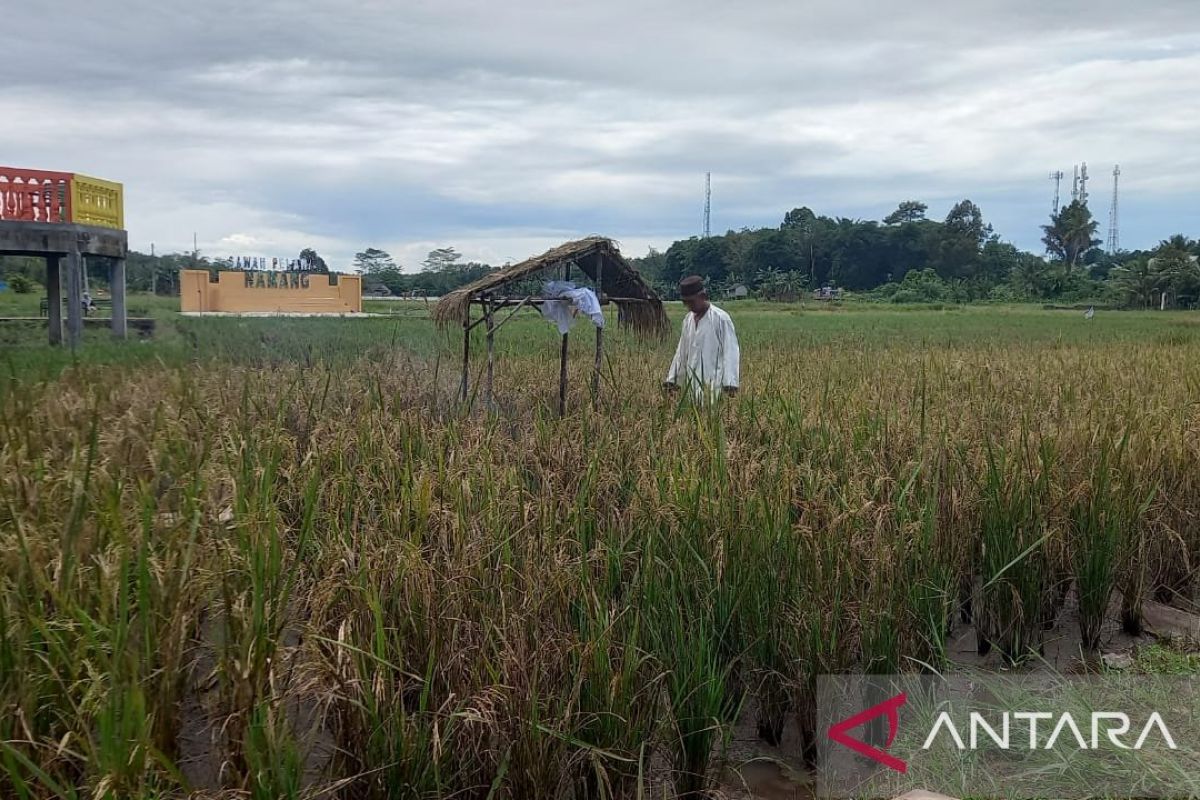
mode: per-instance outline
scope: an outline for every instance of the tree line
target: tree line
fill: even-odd
[[[389,294],[401,296],[412,294],[423,296],[440,296],[479,279],[497,268],[485,263],[462,260],[462,255],[452,247],[443,247],[429,252],[419,272],[405,272],[386,251],[370,247],[356,255],[351,268],[364,276],[364,291],[369,294],[385,291]]]
[[[1194,307],[1200,297],[1200,243],[1178,234],[1151,250],[1108,254],[1099,248],[1098,225],[1086,204],[1076,201],[1064,206],[1042,226],[1045,254],[1030,253],[1000,239],[975,203],[966,199],[954,205],[942,221],[927,218],[928,205],[908,199],[881,221],[819,216],[806,206],[787,212],[778,227],[728,231],[725,235],[677,241],[664,251],[655,251],[632,261],[649,281],[668,295],[680,277],[693,273],[705,277],[718,295],[741,284],[759,297],[787,299],[828,285],[895,302],[1050,301],[1092,301],[1134,306],[1154,305],[1166,293],[1168,305]]]
[[[126,259],[126,286],[128,292],[152,293],[166,296],[179,295],[179,276],[182,269],[215,267],[209,260],[182,253],[154,255],[129,250]],[[4,277],[12,289],[19,293],[43,292],[46,280],[45,261],[40,257],[0,256],[0,277]],[[89,257],[84,259],[90,287],[107,287],[111,276],[111,260],[101,257]]]
[[[1151,249],[1108,254],[1099,248],[1098,225],[1086,204],[1076,201],[1064,206],[1042,226],[1045,254],[1030,253],[1000,239],[974,202],[964,198],[941,220],[928,219],[926,203],[907,199],[881,221],[820,216],[806,206],[787,211],[778,227],[746,228],[716,236],[678,240],[664,251],[654,250],[630,261],[662,296],[674,298],[677,281],[688,274],[704,276],[718,297],[741,285],[760,299],[789,300],[829,285],[877,299],[898,302],[1052,301],[1105,303],[1135,307],[1197,307],[1200,303],[1200,243],[1179,233]],[[439,296],[476,280],[499,267],[465,259],[452,246],[430,250],[419,271],[407,271],[385,250],[369,247],[356,254],[350,269],[363,276],[366,294]],[[131,250],[127,259],[127,285],[130,291],[178,294],[179,270],[186,268],[232,269],[230,261],[204,258],[197,254],[148,255]],[[18,291],[44,282],[44,264],[40,258],[0,258],[0,272]],[[318,272],[329,272],[326,261],[310,247],[298,254]],[[108,269],[101,259],[88,272],[100,285],[107,284]]]

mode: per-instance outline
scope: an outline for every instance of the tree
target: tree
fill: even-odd
[[[322,274],[328,274],[329,270],[327,265],[323,258],[318,255],[314,249],[310,248],[303,248],[299,254],[299,258],[302,262],[307,261],[310,272]]]
[[[1059,214],[1051,216],[1051,224],[1042,226],[1044,233],[1043,241],[1046,245],[1049,252],[1063,262],[1068,273],[1074,268],[1083,254],[1100,244],[1100,239],[1095,236],[1100,223],[1093,219],[1090,211],[1084,203],[1076,200],[1060,209]]]
[[[696,249],[701,239],[692,237],[688,239],[677,241],[670,246],[666,252],[664,262],[664,267],[661,279],[664,285],[674,287],[682,278],[695,272],[693,262]]]
[[[32,292],[35,285],[31,279],[20,273],[9,276],[9,280],[12,290],[18,294],[27,294]]]
[[[699,240],[692,261],[693,272],[712,282],[719,282],[725,279],[729,269],[728,247],[725,237],[711,237]]]
[[[755,231],[745,227],[736,233],[731,232],[724,237],[727,243],[727,271],[726,280],[731,287],[741,283],[747,283],[756,270],[752,264],[751,253],[754,247],[765,237],[778,232],[767,229]]]
[[[944,301],[949,299],[951,293],[950,288],[932,268],[911,271],[906,274],[891,298],[893,303],[928,303]]]
[[[44,284],[46,280],[46,271],[44,259],[39,257],[21,256],[0,256],[0,277],[6,278],[10,283],[14,291],[19,292],[18,286],[22,285],[17,281],[18,277],[26,279],[30,285],[35,284]]]
[[[836,255],[832,241],[837,237],[838,221],[825,217],[817,217],[813,211],[806,206],[788,211],[780,227],[782,231],[786,232],[793,246],[799,253],[802,268],[809,276],[812,285],[820,286],[826,283],[833,271]]]
[[[1159,290],[1159,277],[1152,268],[1148,258],[1138,258],[1112,269],[1110,273],[1113,288],[1126,304],[1149,308],[1153,303],[1154,296]]]
[[[773,269],[767,269],[759,272],[755,277],[756,293],[761,299],[775,301],[793,302],[800,298],[806,290],[808,279],[807,275],[798,270],[790,271],[781,271]]]
[[[352,266],[355,271],[364,274],[377,273],[386,270],[396,270],[397,266],[388,252],[373,248],[369,248],[356,254]]]
[[[1047,297],[1051,286],[1050,266],[1042,257],[1028,253],[1020,252],[1008,276],[1008,282],[1016,296],[1021,299],[1035,299]]]
[[[955,205],[947,215],[944,225],[950,233],[959,236],[968,241],[978,250],[992,234],[992,227],[984,223],[981,210],[978,206],[968,199],[964,199]]]
[[[785,231],[770,230],[757,237],[749,247],[745,257],[745,274],[755,275],[769,271],[791,272],[802,267],[801,254]]]
[[[1160,243],[1153,258],[1149,260],[1149,266],[1153,271],[1161,289],[1174,295],[1177,302],[1182,299],[1186,299],[1188,305],[1193,304],[1200,293],[1200,267],[1197,263],[1197,257],[1192,255],[1193,243],[1180,234]]]
[[[801,231],[811,231],[812,225],[816,220],[816,216],[812,210],[807,207],[793,209],[786,213],[780,229],[793,229]]]
[[[426,259],[423,263],[423,272],[451,272],[456,269],[457,263],[462,256],[452,247],[433,249],[428,254]]]
[[[900,203],[896,211],[884,218],[883,223],[886,225],[895,225],[903,223],[910,223],[924,220],[927,209],[927,205],[918,201],[908,200]]]
[[[667,267],[665,254],[650,246],[647,256],[630,260],[632,264],[646,281],[652,284],[662,281]]]
[[[159,295],[177,295],[179,291],[179,277],[181,269],[203,268],[213,263],[206,260],[197,265],[191,253],[175,253],[160,255],[146,254],[130,250],[126,259],[126,270],[127,292],[152,292]]]
[[[954,205],[948,214],[937,235],[937,244],[931,260],[939,275],[945,278],[972,278],[978,270],[980,250],[985,241],[992,236],[992,228],[985,224],[979,207],[967,198]]]
[[[824,276],[816,275],[817,279],[831,280],[840,286],[855,290],[869,289],[886,282],[889,269],[885,239],[886,234],[875,221],[863,221],[840,218],[832,228],[818,227],[818,233],[814,237],[814,244],[823,243],[830,256],[830,266]]]
[[[985,243],[979,254],[976,277],[989,286],[993,286],[1008,281],[1020,262],[1023,253],[1012,244],[994,239]]]

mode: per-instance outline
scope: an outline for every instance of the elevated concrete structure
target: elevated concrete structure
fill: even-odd
[[[126,231],[107,227],[59,222],[0,219],[0,255],[11,255],[40,257],[46,260],[49,330],[50,344],[60,344],[63,338],[62,319],[62,292],[65,285],[67,312],[67,334],[69,343],[73,348],[80,342],[83,325],[83,311],[82,302],[84,259],[90,256],[113,259],[110,286],[112,298],[112,334],[121,339],[127,335],[125,262],[128,248]]]

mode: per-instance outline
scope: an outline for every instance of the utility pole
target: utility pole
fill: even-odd
[[[708,238],[711,234],[711,172],[706,172],[704,213],[703,226],[703,238]]]

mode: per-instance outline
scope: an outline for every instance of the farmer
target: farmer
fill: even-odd
[[[736,394],[739,386],[740,351],[733,323],[728,314],[710,302],[702,278],[695,275],[683,279],[679,285],[682,300],[689,311],[683,322],[681,336],[664,385],[671,392],[677,391],[681,383],[689,386],[697,399],[716,399],[722,394],[729,396]]]

